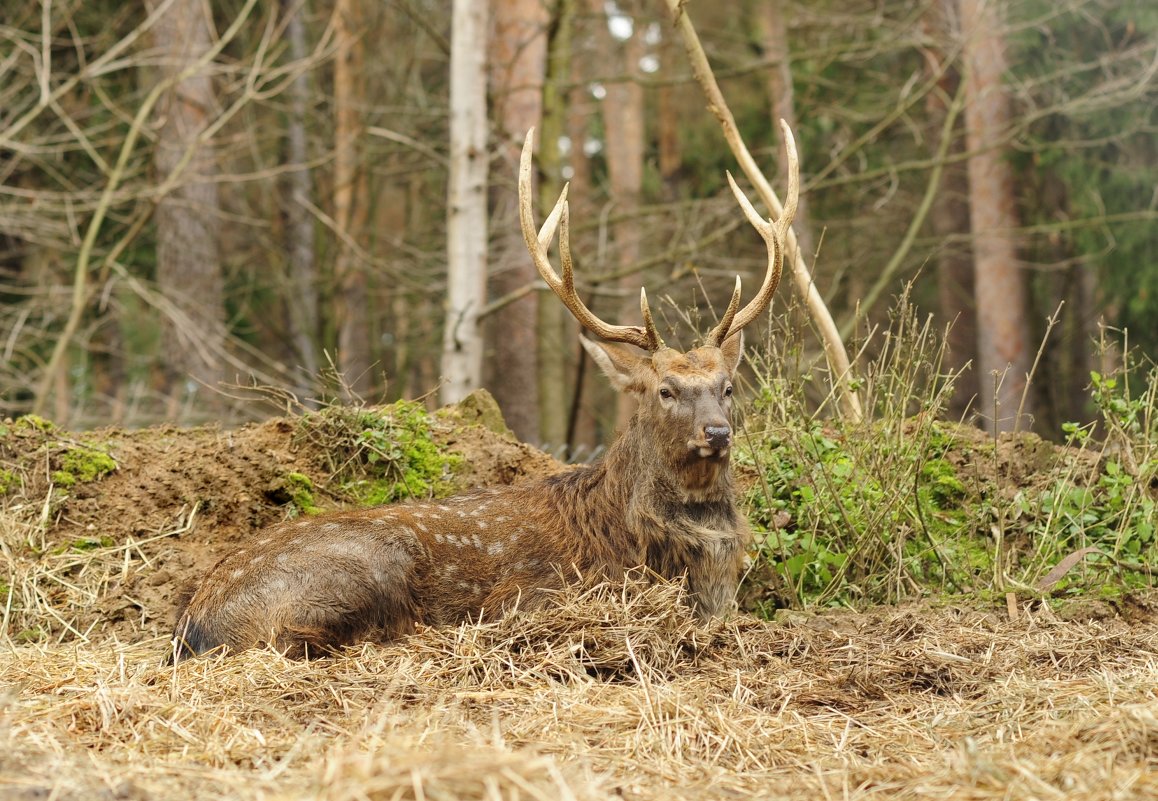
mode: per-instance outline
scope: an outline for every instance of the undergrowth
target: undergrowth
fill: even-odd
[[[400,401],[389,406],[377,408],[333,405],[320,412],[307,414],[301,418],[298,437],[311,442],[326,461],[324,468],[331,477],[329,488],[361,505],[381,505],[409,498],[441,497],[453,491],[452,476],[463,462],[460,455],[439,448],[433,438],[431,417],[419,403]],[[313,487],[302,487],[299,480],[298,489],[304,493]],[[310,514],[308,507],[301,510]]]
[[[866,421],[854,424],[835,422],[826,415],[826,398],[813,391],[821,382],[800,366],[800,344],[785,338],[770,342],[766,357],[755,365],[757,382],[736,461],[756,476],[745,499],[757,541],[743,596],[746,605],[765,615],[780,607],[894,602],[917,595],[1021,593],[1032,596],[1114,593],[1153,584],[1150,568],[1158,554],[1155,538],[1158,490],[1158,368],[1145,370],[1125,359],[1116,376],[1091,375],[1090,393],[1101,417],[1097,424],[1065,426],[1068,447],[1056,448],[1030,434],[988,435],[971,426],[943,422],[943,414],[955,376],[943,368],[944,338],[928,320],[920,322],[902,298],[888,331],[880,334],[875,356],[861,367],[860,389]]]

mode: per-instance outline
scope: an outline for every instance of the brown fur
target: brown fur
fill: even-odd
[[[717,447],[710,447],[705,428],[730,427],[731,379],[741,356],[741,337],[735,334],[718,347],[704,347],[683,354],[667,348],[643,356],[620,346],[585,341],[585,346],[618,388],[639,397],[638,408],[628,426],[599,463],[542,480],[509,487],[476,491],[439,502],[412,503],[285,522],[263,530],[246,546],[220,560],[178,610],[173,652],[176,659],[215,650],[236,650],[268,644],[296,657],[364,640],[388,641],[422,625],[450,624],[540,603],[545,592],[576,576],[614,577],[643,564],[667,579],[687,578],[690,600],[701,620],[730,611],[749,530],[735,505],[729,465],[730,435],[717,432]]]

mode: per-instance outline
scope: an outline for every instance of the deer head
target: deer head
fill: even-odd
[[[732,297],[718,324],[707,334],[703,345],[683,353],[665,345],[656,328],[644,288],[639,301],[644,325],[610,325],[593,314],[576,292],[569,238],[569,212],[566,185],[541,228],[536,231],[533,215],[531,186],[533,129],[527,133],[522,152],[519,175],[520,217],[524,238],[540,276],[586,330],[603,341],[581,340],[585,349],[618,390],[634,396],[640,401],[632,425],[645,432],[654,444],[637,452],[652,452],[683,477],[684,490],[701,492],[715,481],[732,445],[731,409],[732,381],[742,355],[742,330],[767,310],[781,277],[785,236],[795,214],[799,192],[799,172],[795,143],[788,125],[780,122],[788,155],[789,185],[783,212],[775,223],[761,218],[729,172],[729,185],[747,219],[764,239],[768,256],[764,278],[757,295],[741,309],[741,281],[738,275]],[[559,247],[562,275],[557,274],[546,252],[558,231],[560,236]]]

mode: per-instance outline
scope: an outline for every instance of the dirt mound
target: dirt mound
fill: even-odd
[[[8,626],[16,638],[85,636],[95,626],[130,642],[157,635],[169,627],[174,600],[181,588],[238,542],[260,528],[302,511],[294,503],[296,481],[314,490],[312,500],[320,510],[338,508],[345,502],[340,489],[332,486],[329,459],[317,437],[303,436],[304,418],[279,418],[235,429],[154,427],[140,430],[100,429],[79,436],[33,419],[5,423],[0,442],[0,467],[13,477],[1,526],[23,525],[27,551],[10,557],[33,562],[23,566],[50,588],[25,586],[15,605],[30,612],[25,626]],[[556,472],[564,466],[543,452],[517,441],[507,429],[491,396],[482,391],[430,418],[430,432],[439,448],[457,456],[458,469],[448,476],[447,490],[503,484]]]

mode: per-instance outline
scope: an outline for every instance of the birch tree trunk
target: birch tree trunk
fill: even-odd
[[[215,389],[225,376],[222,359],[225,343],[224,293],[218,246],[220,231],[220,209],[216,182],[217,166],[213,145],[198,139],[215,115],[216,101],[208,69],[185,77],[166,91],[157,108],[163,123],[159,129],[154,157],[159,183],[176,182],[158,202],[155,218],[157,229],[156,279],[161,294],[171,303],[174,314],[161,316],[161,391],[168,396],[167,417],[175,416],[186,395],[197,394],[201,408],[214,407]],[[153,28],[156,45],[163,55],[159,73],[163,80],[177,77],[211,49],[208,6],[197,0],[174,0]],[[160,6],[160,0],[147,0],[151,11]]]
[[[978,377],[981,390],[980,407],[992,432],[1018,428],[1017,418],[1031,361],[1025,280],[1018,260],[1015,235],[1018,224],[1012,170],[1003,156],[1003,137],[1009,128],[1009,103],[1002,80],[1006,69],[1000,9],[1002,4],[996,0],[960,0],[966,87],[965,118],[969,156],[970,216],[974,250],[974,292],[977,310],[978,344]]]
[[[501,297],[539,279],[523,241],[513,183],[525,134],[530,127],[539,125],[542,113],[542,93],[545,74],[549,18],[543,0],[504,0],[493,5],[490,65],[492,95],[495,104],[494,115],[501,143],[496,168],[502,172],[496,186],[511,187],[495,197],[494,219],[497,223],[491,277],[496,296]],[[491,388],[510,428],[524,441],[536,441],[539,433],[538,352],[538,313],[539,293],[532,291],[493,314],[492,328],[494,356]]]
[[[487,264],[487,147],[486,62],[488,0],[454,0],[452,12],[450,95],[450,157],[447,208],[448,273],[447,304],[443,342],[441,403],[455,403],[481,385],[483,342],[478,329],[478,314],[485,301]]]

